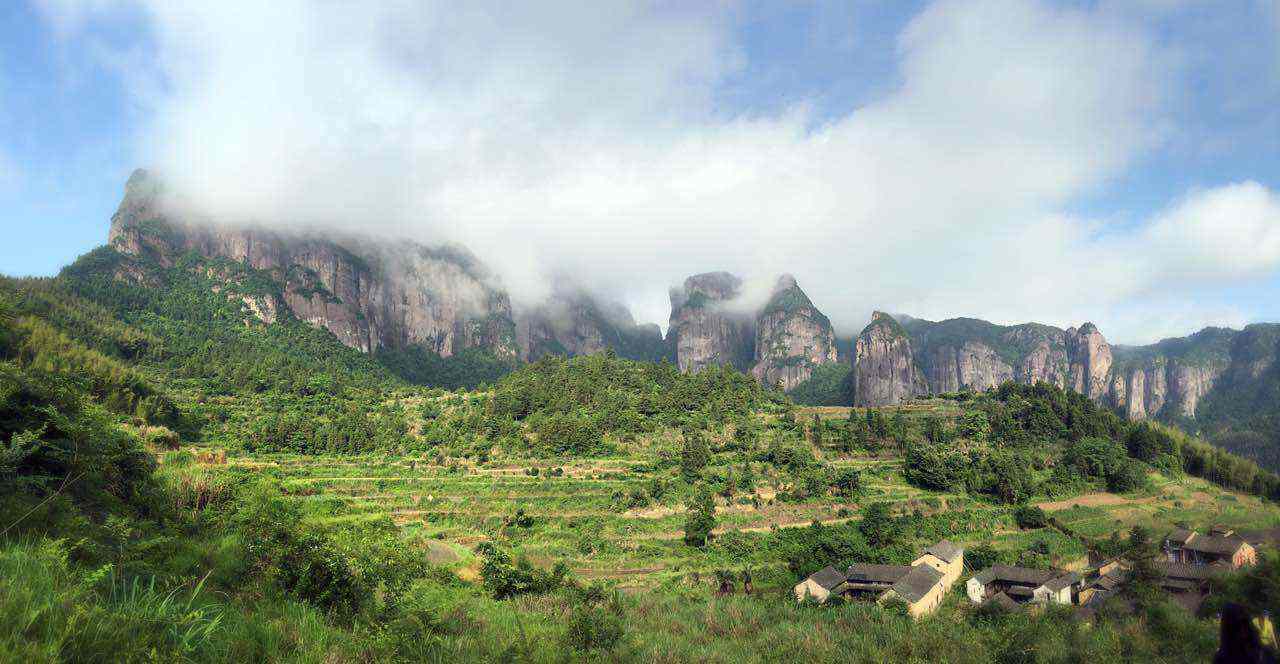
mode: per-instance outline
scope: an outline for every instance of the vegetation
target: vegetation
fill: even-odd
[[[298,320],[258,323],[241,298],[270,291],[274,282],[247,268],[194,259],[147,273],[159,280],[145,287],[114,279],[126,258],[100,249],[52,280],[0,280],[0,653],[31,661],[772,661],[800,657],[815,661],[1002,661],[1043,652],[1132,661],[1204,661],[1215,647],[1214,624],[1157,599],[1086,625],[1069,612],[999,615],[971,608],[957,590],[938,613],[917,623],[890,609],[862,603],[816,608],[790,600],[795,581],[829,564],[910,562],[922,547],[944,537],[966,545],[970,566],[993,560],[1049,567],[1080,560],[1088,547],[1140,526],[1155,534],[1177,523],[1264,527],[1280,525],[1269,474],[1168,427],[1131,425],[1077,397],[1048,387],[1015,387],[886,409],[804,408],[729,368],[684,375],[671,366],[613,357],[546,358],[498,376],[477,356],[474,372],[429,371],[474,391],[452,391],[412,384],[430,356],[368,357]],[[1222,592],[1274,607],[1274,562],[1228,582]],[[1089,501],[1101,488],[1126,492],[1114,505]]]

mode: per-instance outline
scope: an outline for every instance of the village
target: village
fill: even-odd
[[[837,598],[843,601],[865,601],[886,605],[900,601],[914,619],[933,613],[966,571],[965,552],[961,546],[944,539],[925,549],[910,565],[852,564],[842,570],[830,565],[808,576],[793,587],[796,601],[826,604]],[[972,604],[994,606],[1006,610],[1042,610],[1049,605],[1073,606],[1085,620],[1091,618],[1109,599],[1116,597],[1133,575],[1136,562],[1124,556],[1094,559],[1092,555],[1085,569],[1077,571],[998,565],[971,571],[963,592]],[[1264,532],[1247,537],[1229,528],[1213,527],[1207,534],[1176,527],[1161,540],[1159,557],[1149,564],[1157,586],[1177,603],[1194,613],[1211,593],[1211,578],[1258,564],[1257,547],[1270,540]]]

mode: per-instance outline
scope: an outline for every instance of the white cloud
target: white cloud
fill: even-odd
[[[222,217],[341,225],[465,243],[497,269],[517,299],[545,295],[552,274],[573,274],[589,287],[625,297],[642,321],[666,319],[666,288],[694,272],[727,268],[766,285],[777,272],[793,272],[820,307],[847,330],[856,328],[874,307],[933,317],[960,315],[1066,324],[1092,318],[1114,337],[1145,335],[1143,324],[1116,314],[1169,274],[1205,222],[1275,204],[1270,192],[1226,194],[1227,201],[1190,199],[1147,225],[1126,231],[1062,214],[1065,205],[1116,178],[1165,137],[1171,60],[1139,21],[1121,11],[1060,8],[1037,0],[940,0],[912,20],[899,39],[900,88],[815,129],[802,100],[778,115],[741,117],[715,104],[715,87],[743,65],[732,8],[720,3],[465,3],[233,3],[134,0],[114,9],[49,1],[50,16],[71,35],[122,6],[144,14],[156,42],[152,70],[132,56],[130,82],[143,88],[155,122],[145,149],[159,169]],[[1197,253],[1196,268],[1226,279],[1255,274],[1275,264],[1264,257],[1222,269]],[[1163,247],[1149,258],[1133,260],[1142,241]],[[1246,223],[1266,226],[1265,213]]]
[[[1155,219],[1145,233],[1147,256],[1159,262],[1171,279],[1200,283],[1261,276],[1274,272],[1280,265],[1280,197],[1257,182],[1249,181],[1194,193]]]

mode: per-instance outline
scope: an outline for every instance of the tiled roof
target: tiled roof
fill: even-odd
[[[1193,531],[1182,528],[1175,528],[1167,535],[1167,539],[1176,543],[1183,545],[1197,534]]]
[[[918,565],[911,568],[909,572],[891,586],[895,593],[910,603],[918,602],[926,596],[934,587],[940,583],[943,577],[942,573],[928,565]]]
[[[953,562],[958,557],[963,554],[963,549],[959,546],[945,539],[925,549],[924,553],[931,554],[940,559],[949,563]]]
[[[868,564],[856,564],[850,566],[846,573],[847,580],[853,582],[869,582],[892,583],[896,582],[912,570],[912,566],[896,565]]]
[[[1184,545],[1184,548],[1194,551],[1219,555],[1231,555],[1235,553],[1246,543],[1244,539],[1236,535],[1223,536],[1207,535],[1197,535]]]
[[[808,578],[821,587],[829,591],[845,581],[845,575],[841,574],[840,571],[831,566],[828,566],[810,575]]]
[[[1050,592],[1058,592],[1080,581],[1080,575],[1074,572],[1069,572],[1048,581],[1043,584]]]
[[[1004,565],[995,565],[980,572],[974,577],[979,583],[986,585],[995,581],[1013,584],[1038,586],[1060,575],[1061,571],[1047,570],[1040,570]]]

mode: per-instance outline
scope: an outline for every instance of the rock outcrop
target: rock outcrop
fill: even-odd
[[[659,327],[655,324],[638,325],[626,307],[616,303],[603,303],[588,293],[573,288],[555,292],[544,304],[517,316],[517,342],[522,360],[533,361],[547,355],[561,355],[569,357],[596,354],[611,349],[621,357],[654,362],[661,360],[666,354],[666,347]]]
[[[343,344],[364,351],[420,345],[446,357],[466,348],[484,348],[499,357],[512,358],[516,355],[514,322],[508,295],[490,285],[489,275],[474,257],[459,247],[430,247],[410,242],[392,242],[278,231],[250,225],[223,224],[184,210],[146,171],[136,171],[129,180],[124,198],[112,221],[108,242],[120,253],[166,268],[175,266],[188,252],[213,261],[224,260],[250,269],[264,278],[247,310],[269,324],[284,312],[332,332]]]
[[[870,323],[865,327],[854,343],[853,373],[854,377],[854,404],[860,406],[877,406],[894,405],[926,392],[927,388],[923,375],[916,364],[912,349],[912,343],[905,329],[892,317],[882,312],[875,312]]]
[[[827,317],[816,308],[791,275],[783,275],[778,280],[769,301],[756,318],[753,375],[766,386],[781,385],[784,391],[788,391],[809,379],[815,366],[839,361],[833,327]]]
[[[741,295],[742,282],[739,278],[726,272],[711,272],[692,276],[686,279],[682,287],[671,289],[671,314],[667,340],[681,371],[695,372],[709,366],[728,365],[744,370],[749,369],[754,353],[754,334],[749,314],[736,308],[735,300]]]
[[[1068,388],[1099,402],[1107,393],[1110,387],[1109,375],[1112,362],[1112,354],[1110,346],[1101,333],[1092,323],[1085,322],[1080,328],[1069,328],[1065,333],[1067,355],[1069,362]]]

